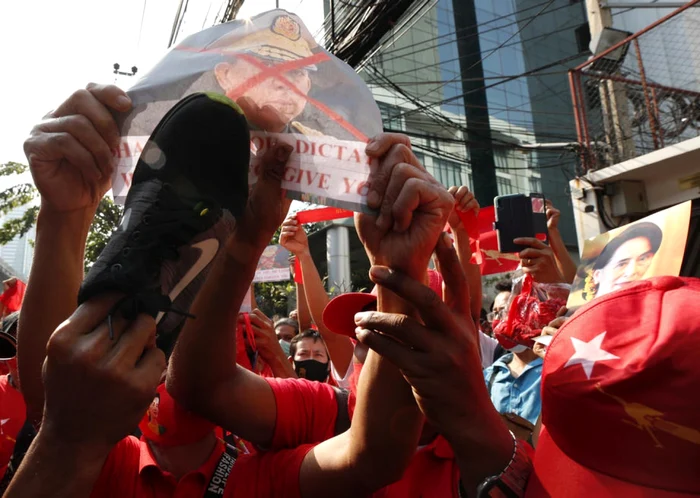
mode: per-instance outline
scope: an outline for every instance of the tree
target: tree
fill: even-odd
[[[11,211],[19,207],[31,205],[20,218],[6,221],[0,228],[0,245],[5,245],[17,237],[25,235],[35,225],[40,207],[36,204],[39,199],[39,193],[33,183],[20,183],[0,192],[0,213],[6,215]],[[90,228],[86,244],[85,265],[86,270],[93,264],[106,245],[113,231],[119,224],[122,208],[112,202],[110,198],[105,197],[99,203],[94,220]],[[20,175],[29,171],[29,166],[16,162],[10,162],[0,165],[0,176]]]

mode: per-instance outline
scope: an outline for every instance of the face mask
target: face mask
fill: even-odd
[[[279,343],[282,348],[282,349],[287,357],[290,356],[290,348],[291,344],[290,341],[288,341],[280,339]]]
[[[295,361],[294,363],[296,372],[299,378],[304,378],[311,381],[324,382],[328,376],[329,368],[328,363],[323,363],[316,360],[305,360],[303,361]]]

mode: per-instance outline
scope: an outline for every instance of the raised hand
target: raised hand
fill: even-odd
[[[467,186],[453,186],[448,189],[448,192],[455,198],[455,206],[453,211],[450,215],[448,222],[452,230],[454,231],[462,228],[462,222],[458,212],[466,213],[473,211],[475,216],[479,214],[480,206],[474,195]]]
[[[559,269],[555,255],[551,247],[537,239],[529,238],[515,238],[514,242],[528,247],[519,253],[522,267],[524,272],[531,274],[535,281],[541,283],[562,283],[566,281]]]
[[[111,296],[104,296],[85,303],[53,333],[47,345],[44,369],[45,403],[42,431],[50,433],[53,440],[72,445],[80,445],[86,449],[107,451],[137,426],[153,397],[166,365],[164,354],[155,345],[155,320],[147,315],[139,315],[135,321],[128,322],[118,315],[111,323],[115,338],[111,339],[106,317],[118,299]]]
[[[33,128],[29,137],[23,144],[34,182],[42,197],[42,205],[60,212],[95,207],[111,186],[111,178],[115,164],[112,152],[119,144],[120,136],[116,123],[109,110],[124,112],[130,109],[131,101],[123,91],[112,85],[98,85],[91,83],[83,90],[78,90],[55,110],[48,114],[44,120]]]
[[[298,222],[296,215],[294,215],[289,217],[283,222],[279,240],[281,245],[295,255],[302,254],[309,251],[308,238],[302,226]]]
[[[382,134],[367,146],[368,155],[381,153],[379,164],[370,175],[373,201],[379,212],[378,216],[363,214],[355,214],[355,226],[372,264],[390,266],[415,277],[423,274],[438,238],[453,208],[454,200],[444,187],[428,174],[407,145],[407,137],[395,134]]]

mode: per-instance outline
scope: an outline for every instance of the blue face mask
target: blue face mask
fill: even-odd
[[[289,357],[290,355],[290,348],[291,344],[290,341],[285,341],[287,340],[280,339],[279,342],[280,345],[285,354],[285,356]]]

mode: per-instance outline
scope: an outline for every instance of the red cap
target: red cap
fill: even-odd
[[[534,465],[526,496],[535,497],[673,497],[700,494],[700,398],[696,395],[700,381],[700,364],[697,360],[700,342],[700,280],[671,277],[658,277],[636,283],[595,300],[578,310],[559,331],[551,342],[544,362],[542,385],[542,414],[543,428],[535,454]]]
[[[215,425],[207,420],[184,409],[169,395],[164,384],[159,384],[157,393],[143,418],[139,424],[143,437],[160,445],[168,447],[192,444],[199,441],[215,429]]]
[[[356,327],[354,319],[355,314],[364,311],[368,311],[376,309],[377,296],[377,288],[376,285],[370,293],[347,293],[339,295],[330,301],[326,306],[323,312],[322,319],[325,326],[332,332],[355,339],[356,338],[355,331]],[[428,269],[429,285],[432,290],[441,296],[443,279],[439,272]]]

